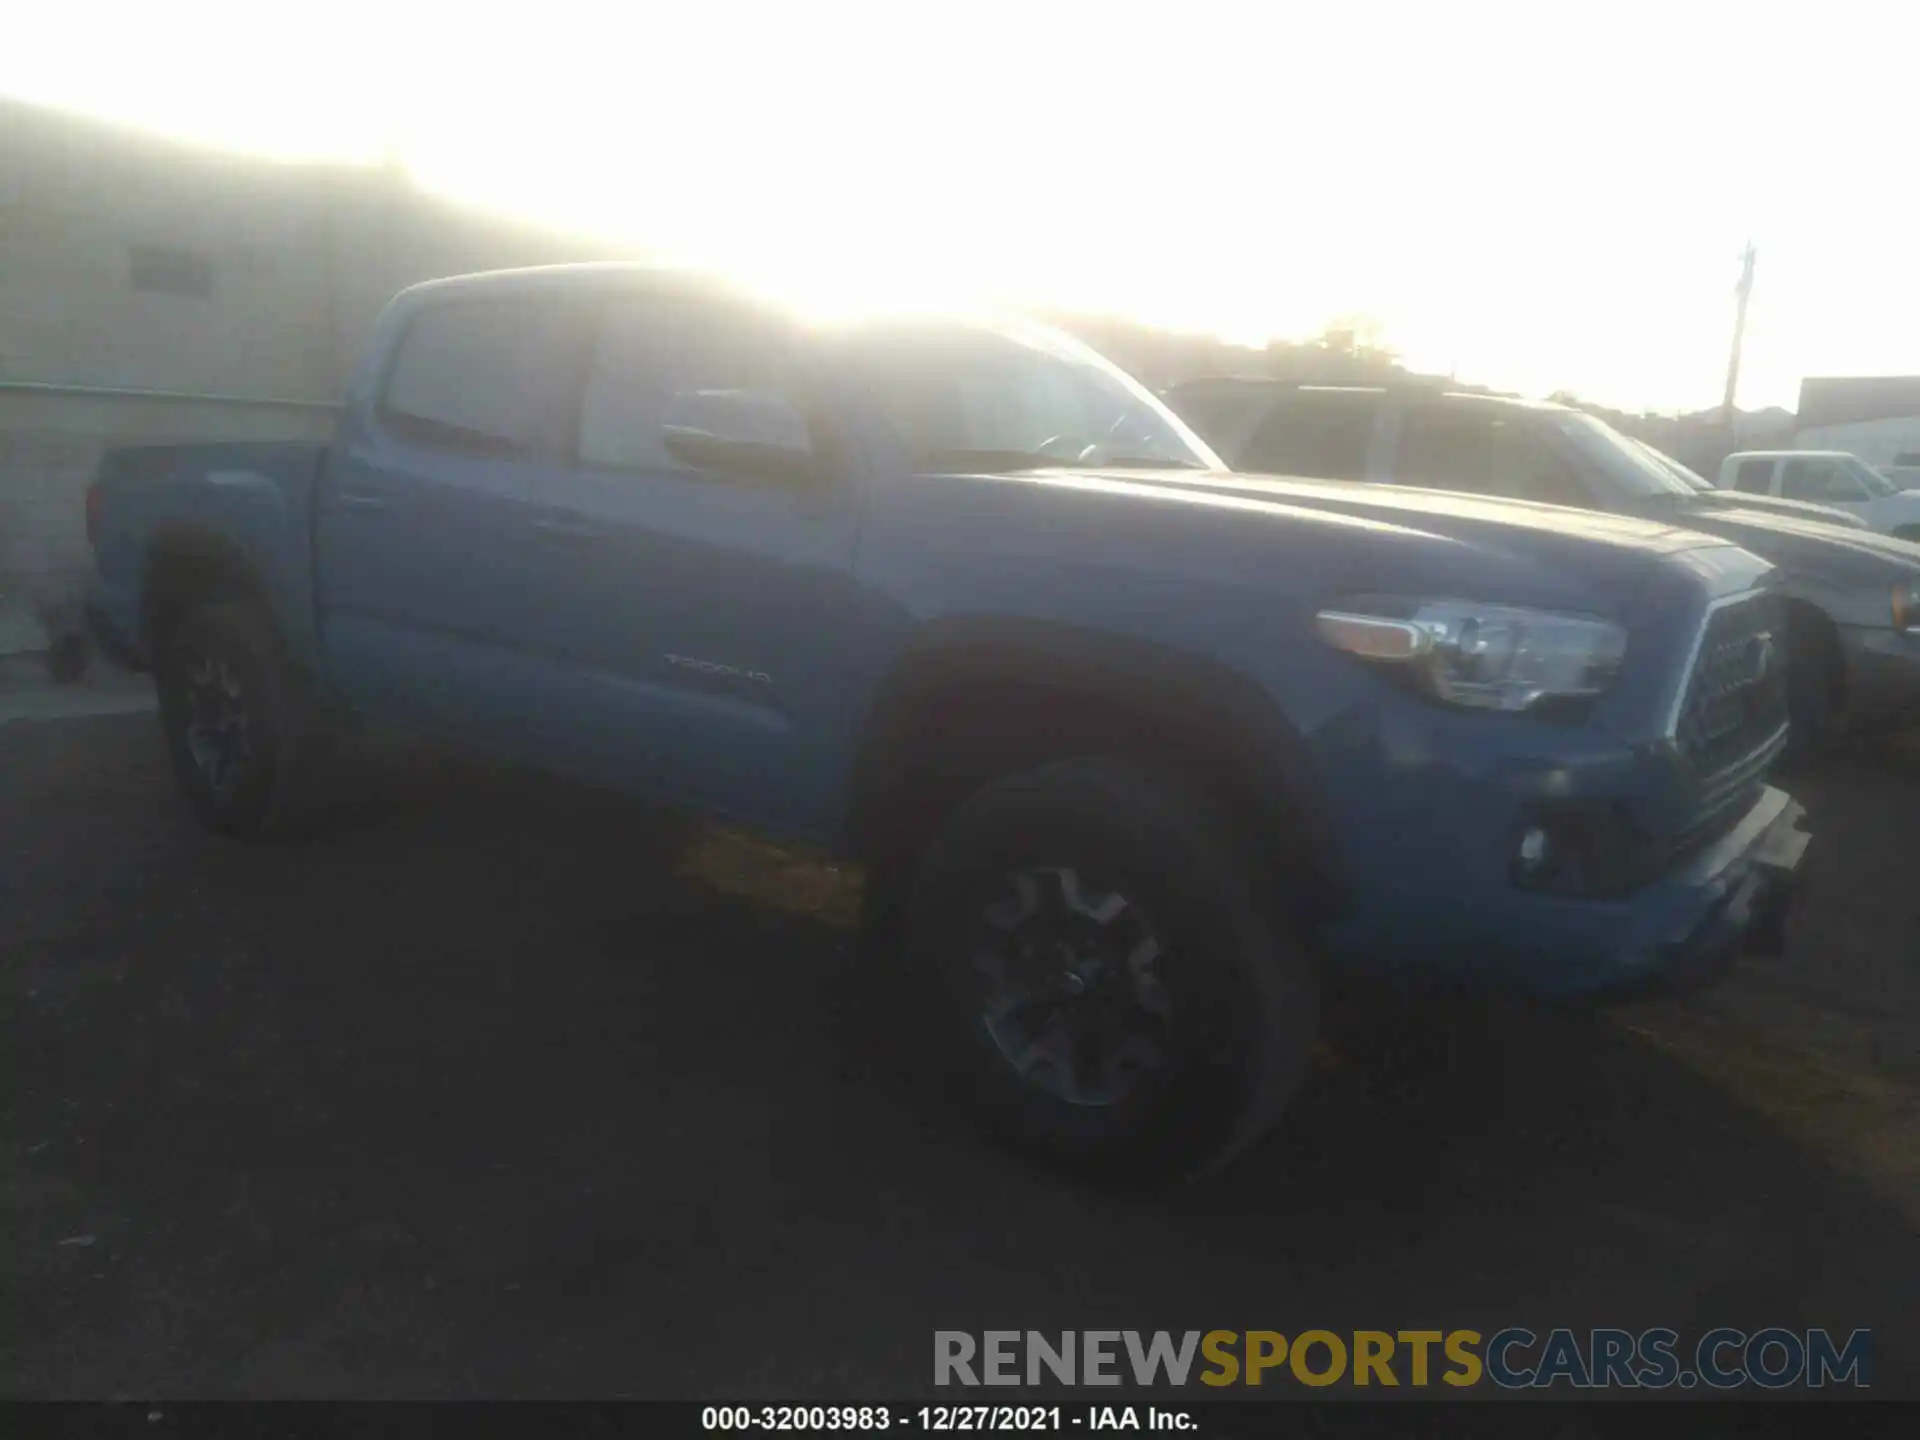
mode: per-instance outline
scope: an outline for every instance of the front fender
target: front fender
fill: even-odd
[[[1108,704],[1150,728],[1161,743],[1190,747],[1240,780],[1267,836],[1293,836],[1296,854],[1311,867],[1313,892],[1322,911],[1340,909],[1349,889],[1335,857],[1339,854],[1328,799],[1302,732],[1274,696],[1254,679],[1217,660],[1144,639],[1062,622],[1008,616],[949,616],[917,626],[854,721],[858,739],[847,831],[857,847],[869,806],[892,780],[896,758],[910,740],[929,697],[996,685],[1084,696],[1094,705]]]

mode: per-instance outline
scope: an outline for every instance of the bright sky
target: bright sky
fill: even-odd
[[[1802,374],[1920,373],[1920,285],[1910,265],[1920,239],[1918,9],[1894,4],[1438,4],[1028,0],[832,0],[511,6],[330,0],[325,5],[67,2],[10,14],[0,46],[0,92],[277,155],[368,159],[390,149],[424,184],[505,209],[827,287],[853,283],[1104,310],[1235,338],[1304,337],[1340,314],[1368,314],[1409,365],[1534,394],[1562,388],[1623,408],[1697,409],[1720,399],[1741,246],[1760,249],[1740,403],[1793,405]]]

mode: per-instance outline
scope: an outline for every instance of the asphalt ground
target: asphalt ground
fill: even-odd
[[[1783,960],[1745,965],[1706,997],[1621,1010],[1580,1043],[1515,1032],[1416,1079],[1332,1058],[1274,1139],[1227,1174],[1167,1195],[1111,1195],[1070,1186],[951,1128],[898,1073],[884,1014],[849,955],[857,880],[814,858],[556,782],[405,750],[366,759],[328,825],[301,843],[252,848],[201,835],[174,798],[150,713],[0,723],[0,1394],[13,1397],[914,1397],[929,1390],[935,1330],[1674,1327],[1874,1329],[1876,1395],[1920,1394],[1920,749],[1893,743],[1841,754],[1792,779],[1816,834],[1807,892]]]

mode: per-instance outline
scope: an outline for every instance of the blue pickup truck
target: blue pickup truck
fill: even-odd
[[[1068,1164],[1139,1175],[1189,1173],[1235,1154],[1275,1119],[1308,1063],[1323,984],[1355,977],[1597,998],[1693,978],[1747,947],[1776,944],[1804,844],[1800,807],[1766,782],[1786,735],[1781,616],[1764,561],[1675,525],[1434,492],[1237,476],[1144,389],[1071,339],[1023,321],[898,315],[811,321],[732,284],[668,268],[586,266],[463,277],[405,291],[381,318],[332,444],[187,445],[112,452],[89,494],[97,627],[112,646],[156,671],[165,736],[185,799],[209,827],[250,837],[286,824],[317,745],[349,720],[386,723],[846,852],[895,903],[918,1050],[1010,1140]]]

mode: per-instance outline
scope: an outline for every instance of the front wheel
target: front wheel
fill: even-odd
[[[1277,1118],[1306,1068],[1318,1024],[1312,965],[1227,817],[1181,785],[1124,761],[1092,759],[1061,762],[995,783],[960,806],[923,857],[907,908],[908,955],[932,991],[942,1071],[992,1128],[1016,1147],[1098,1179],[1149,1183],[1188,1176],[1224,1163],[1261,1135]]]

